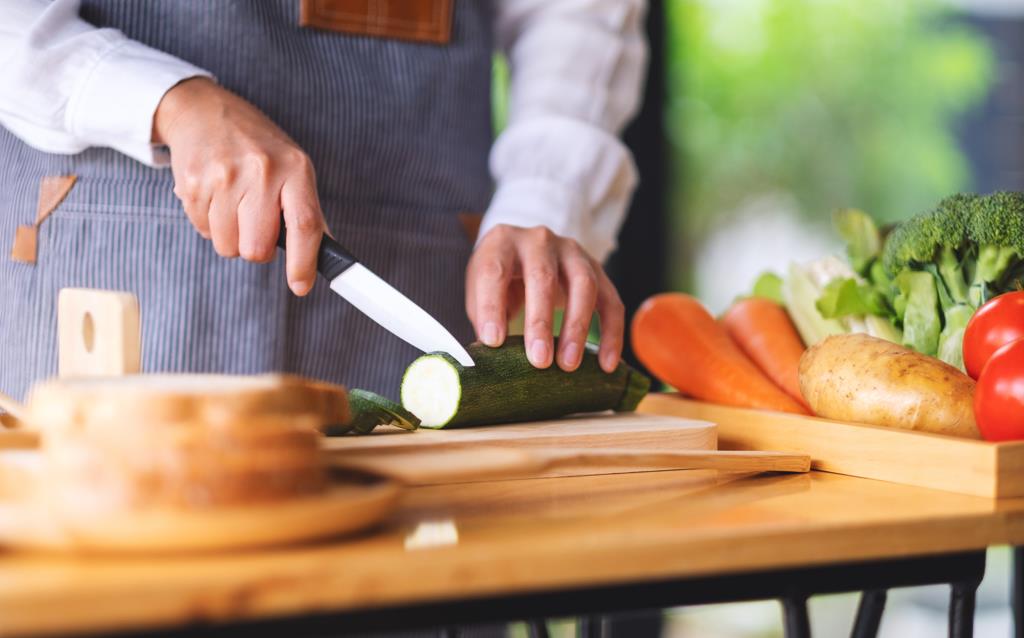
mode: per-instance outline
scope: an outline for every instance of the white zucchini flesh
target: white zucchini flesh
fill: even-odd
[[[419,418],[423,427],[441,428],[454,418],[458,411],[462,396],[462,386],[459,373],[454,364],[439,355],[428,355],[419,358],[408,367],[403,379],[401,389],[401,401],[403,406]]]

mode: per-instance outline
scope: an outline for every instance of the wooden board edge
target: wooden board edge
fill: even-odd
[[[714,405],[691,400],[670,394],[649,395],[639,407],[640,411],[709,420],[718,424],[720,448],[725,449],[768,449],[809,454],[812,458],[812,467],[817,470],[986,497],[1024,496],[1024,479],[1012,474],[1012,467],[1024,467],[1024,446],[1015,444],[1009,447],[987,442],[782,413]],[[914,463],[910,459],[927,457],[928,462]],[[962,471],[950,471],[958,466]]]
[[[517,429],[504,430],[507,437],[492,441],[486,435],[490,433],[502,434],[502,428],[521,428],[525,423],[467,428],[375,433],[365,436],[328,437],[321,443],[325,450],[334,453],[345,451],[357,452],[368,451],[417,451],[432,447],[459,447],[485,445],[508,447],[588,447],[597,448],[620,447],[668,447],[672,449],[717,449],[718,441],[717,426],[707,419],[685,419],[676,415],[647,413],[639,416],[655,418],[648,429],[640,425],[629,431],[609,432],[571,432],[573,419],[538,422],[530,425],[547,426],[565,426],[569,431],[543,431],[523,432]],[[601,416],[612,421],[633,416],[634,412]],[[687,421],[688,428],[672,429],[672,420]],[[670,445],[674,438],[677,445]]]

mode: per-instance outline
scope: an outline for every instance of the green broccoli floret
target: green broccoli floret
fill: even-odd
[[[883,264],[893,278],[905,268],[914,264],[929,263],[933,261],[937,249],[940,245],[940,237],[934,219],[934,211],[917,215],[898,226],[892,231],[885,242],[882,258]]]
[[[889,298],[898,323],[903,329],[905,343],[930,354],[936,353],[945,361],[962,367],[961,344],[964,325],[976,309],[989,298],[1013,288],[1016,280],[1024,275],[1024,193],[999,192],[986,196],[959,194],[943,199],[933,211],[920,214],[901,224],[888,235],[883,249],[882,264],[894,283]],[[923,277],[930,277],[934,282],[934,294]],[[936,325],[941,325],[941,336],[936,340]]]
[[[998,192],[975,200],[969,226],[969,237],[976,247],[976,259],[971,279],[970,298],[972,305],[979,306],[993,296],[1008,289],[1008,285],[1000,285],[1003,275],[1024,256],[1024,193],[1012,192]]]
[[[890,275],[895,276],[905,267],[915,264],[932,263],[938,250],[942,248],[949,248],[955,251],[960,250],[969,239],[969,226],[977,196],[972,194],[958,194],[943,199],[934,210],[919,214],[897,226],[888,236],[884,245],[883,262]]]
[[[943,199],[934,210],[918,215],[897,227],[887,239],[882,260],[886,269],[893,278],[905,268],[918,269],[924,264],[935,264],[951,299],[958,303],[967,303],[969,295],[968,287],[963,272],[961,255],[969,241],[969,223],[977,196],[972,194],[958,194]]]

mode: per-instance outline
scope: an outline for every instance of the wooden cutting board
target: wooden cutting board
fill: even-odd
[[[371,435],[332,437],[325,440],[324,447],[332,455],[376,453],[381,452],[420,452],[430,450],[448,450],[483,446],[507,448],[577,448],[598,449],[621,448],[675,451],[717,449],[717,427],[711,422],[668,416],[630,413],[602,413],[575,416],[551,421],[440,430],[420,429],[411,433],[398,429],[379,428]],[[583,466],[542,468],[530,476],[545,477],[609,474],[630,472],[664,470],[664,466],[652,465],[591,464]]]
[[[753,451],[681,450],[612,448],[544,448],[475,446],[450,448],[425,448],[421,451],[378,451],[368,450],[335,452],[331,454],[331,463],[337,467],[394,479],[408,485],[431,485],[472,482],[511,478],[532,477],[551,469],[569,467],[582,468],[616,466],[627,472],[636,471],[637,467],[657,467],[664,470],[680,470],[695,469],[740,472],[807,472],[810,468],[810,458],[806,455]]]

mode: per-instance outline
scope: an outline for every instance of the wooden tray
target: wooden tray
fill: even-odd
[[[639,412],[707,420],[718,424],[719,448],[737,450],[773,450],[804,453],[811,456],[813,469],[981,496],[1001,498],[1024,496],[1024,442],[994,443],[775,412],[761,411],[717,405],[690,400],[671,394],[650,394],[639,406]]]

